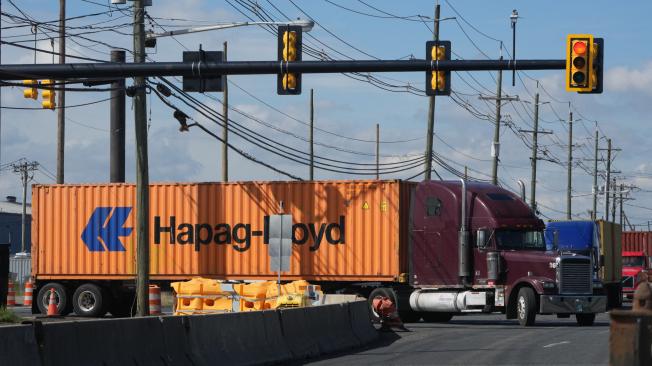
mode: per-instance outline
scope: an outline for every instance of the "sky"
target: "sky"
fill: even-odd
[[[535,93],[540,94],[539,127],[554,133],[539,136],[538,160],[536,198],[542,219],[565,219],[566,200],[569,111],[573,113],[572,216],[577,219],[587,218],[592,207],[594,132],[598,128],[600,149],[606,148],[608,138],[617,150],[612,157],[613,175],[625,186],[623,207],[630,223],[646,229],[652,213],[652,171],[649,124],[652,92],[652,52],[647,45],[652,26],[646,17],[652,10],[651,1],[628,1],[626,7],[609,1],[559,2],[441,0],[441,40],[451,40],[454,59],[498,59],[512,54],[512,32],[508,16],[517,8],[516,54],[518,59],[564,59],[567,33],[589,33],[605,39],[605,81],[603,94],[583,95],[564,91],[564,70],[518,72],[513,87],[511,71],[503,74],[503,94],[520,100],[502,103],[499,185],[516,192],[520,178],[525,184],[529,201],[531,173],[531,135],[518,130],[532,130]],[[341,170],[343,174],[316,168],[315,179],[372,179],[374,175],[362,175],[355,164],[374,164],[376,123],[380,130],[380,157],[383,168],[419,165],[408,170],[380,175],[384,179],[421,179],[423,167],[416,163],[425,150],[428,101],[422,91],[425,79],[423,73],[377,73],[369,77],[334,74],[307,74],[302,76],[302,95],[277,96],[275,75],[229,76],[229,117],[272,145],[283,144],[304,160],[308,151],[309,94],[313,88],[315,97],[315,154],[322,168]],[[431,39],[435,1],[250,0],[153,0],[145,28],[154,32],[252,20],[314,19],[316,27],[304,37],[304,45],[336,59],[404,59],[425,57],[425,42]],[[453,95],[436,98],[434,152],[448,166],[462,173],[467,166],[470,178],[489,180],[496,103],[482,98],[496,97],[496,72],[454,72],[451,77]],[[3,87],[1,97],[0,168],[0,196],[22,196],[20,180],[8,164],[22,158],[40,163],[32,183],[52,184],[56,173],[56,112],[40,109],[40,101],[22,98],[22,87]],[[221,180],[221,143],[196,127],[182,133],[171,109],[154,94],[147,95],[150,182]],[[109,176],[109,92],[67,92],[66,97],[65,183],[108,182]],[[108,61],[111,48],[125,48],[129,63],[133,46],[131,2],[116,6],[102,0],[68,0],[67,23],[66,54]],[[228,42],[228,60],[276,60],[276,36],[263,26],[249,26],[158,39],[157,48],[148,49],[148,62],[181,61],[182,51],[219,50]],[[24,18],[47,23],[37,26],[36,49],[52,50],[50,38],[55,36],[58,1],[26,0],[2,0],[2,40],[34,48],[34,35]],[[249,156],[303,179],[308,177],[308,166],[276,155],[232,134],[229,142]],[[290,178],[229,151],[229,179],[234,181],[255,180],[286,180]],[[126,181],[135,182],[135,154],[132,103],[127,99]],[[36,52],[5,43],[0,47],[2,64],[33,64]],[[172,96],[169,102],[221,137],[221,126]],[[195,98],[221,113],[222,93],[194,94]],[[598,185],[603,187],[606,153],[599,150]],[[444,179],[457,178],[437,163],[434,170]],[[36,63],[53,63],[51,54],[36,53]],[[598,195],[598,217],[604,216],[604,195]],[[310,54],[303,52],[304,60],[314,59]],[[180,86],[180,78],[168,79]],[[151,86],[161,81],[151,77]],[[68,62],[87,62],[68,58]]]

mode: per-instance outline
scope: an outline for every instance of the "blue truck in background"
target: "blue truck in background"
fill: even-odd
[[[579,220],[577,221],[551,221],[546,224],[545,234],[546,248],[551,251],[559,251],[563,253],[574,253],[592,258],[596,278],[600,279],[608,298],[608,309],[620,307],[622,303],[622,293],[621,274],[622,268],[621,245],[621,228],[619,224],[603,221]]]

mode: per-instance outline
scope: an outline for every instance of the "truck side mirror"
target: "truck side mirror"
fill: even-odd
[[[476,231],[476,246],[479,248],[484,249],[486,246],[486,230],[480,230],[482,229]]]
[[[553,233],[553,250],[558,250],[559,246],[559,232],[556,230],[554,230]]]

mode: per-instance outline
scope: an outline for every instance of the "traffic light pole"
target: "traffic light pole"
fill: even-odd
[[[182,62],[128,63],[117,65],[109,63],[32,64],[20,64],[0,65],[0,80],[23,80],[25,73],[36,79],[45,78],[100,78],[177,76],[212,77],[222,75],[246,75],[279,74],[280,70],[284,72],[290,70],[294,73],[339,73],[362,72],[431,72],[437,69],[441,71],[474,71],[519,70],[563,70],[566,66],[566,60],[442,60],[437,62],[437,66],[424,60],[345,60],[343,61],[302,61],[294,62],[260,61],[196,62]]]
[[[425,164],[425,171],[424,180],[431,180],[432,167],[434,123],[435,113],[435,95],[431,95],[429,98],[428,121],[426,141]],[[438,41],[439,39],[439,29],[440,7],[438,3],[435,8],[434,26],[433,35],[433,40]]]
[[[137,251],[137,277],[136,282],[137,316],[149,316],[149,298],[148,294],[149,282],[149,197],[148,156],[147,137],[145,80],[144,75],[139,75],[133,80],[136,91],[134,98],[134,108],[136,151],[136,195],[137,205],[136,209]],[[144,9],[143,0],[134,0],[134,63],[139,64],[145,62],[145,54]]]

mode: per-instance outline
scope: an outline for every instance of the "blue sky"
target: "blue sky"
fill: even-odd
[[[441,1],[441,17],[457,17],[440,23],[440,39],[450,40],[456,57],[467,59],[499,58],[500,39],[511,54],[511,31],[508,17],[515,8],[521,17],[517,26],[517,58],[560,59],[564,56],[567,33],[590,33],[605,38],[605,92],[600,95],[580,95],[563,91],[563,71],[534,71],[518,74],[515,87],[511,87],[511,72],[503,75],[503,93],[531,103],[516,102],[502,106],[500,179],[503,186],[516,191],[516,179],[530,183],[529,135],[519,134],[517,129],[531,129],[533,94],[540,92],[540,105],[540,127],[556,134],[540,137],[540,152],[560,162],[538,162],[537,197],[544,217],[564,218],[566,180],[567,122],[570,101],[575,116],[574,149],[575,161],[573,179],[573,216],[586,217],[591,206],[592,162],[583,160],[593,158],[593,131],[598,123],[601,147],[606,147],[605,136],[613,140],[614,147],[622,148],[612,164],[622,182],[640,187],[630,191],[624,207],[631,223],[642,224],[650,220],[652,181],[647,125],[651,109],[652,57],[647,38],[652,32],[647,16],[652,10],[652,2],[631,0],[624,6],[608,1],[575,2],[477,1]],[[398,86],[392,92],[340,75],[304,75],[302,96],[276,96],[276,76],[232,76],[229,100],[233,107],[296,136],[277,131],[231,111],[229,117],[272,139],[305,152],[308,144],[297,137],[307,137],[307,127],[295,120],[308,121],[309,88],[316,90],[315,126],[349,139],[317,130],[315,151],[318,156],[350,162],[374,163],[375,143],[358,140],[374,140],[376,123],[380,124],[381,141],[407,141],[381,144],[382,162],[404,161],[424,152],[428,98],[404,92],[408,84],[422,90],[424,73],[375,74],[385,83]],[[431,19],[418,20],[414,15],[433,16],[435,1],[387,1],[301,0],[265,1],[258,1],[258,13],[276,19],[312,17],[318,24],[304,41],[338,59],[349,57],[354,59],[424,57],[425,41],[431,39]],[[478,96],[495,96],[495,72],[453,73],[452,85],[457,97],[437,97],[434,151],[458,171],[468,166],[472,177],[487,179],[491,171],[490,153],[495,105],[481,101]],[[169,108],[153,97],[148,98],[151,181],[212,181],[220,179],[220,143],[198,130],[181,134]],[[91,106],[67,109],[66,183],[108,181],[108,101]],[[51,183],[56,166],[56,113],[51,111],[2,109],[1,164],[23,157],[40,162],[45,169],[35,174],[35,182]],[[229,60],[272,60],[276,58],[276,38],[261,27],[247,27],[160,39],[156,50],[149,50],[152,61],[178,61],[185,49],[221,50],[223,41],[229,41]],[[148,23],[155,31],[225,22],[242,21],[256,17],[250,1],[155,0],[149,12],[159,26]],[[126,35],[103,31],[67,41],[68,54],[107,60],[110,46],[132,49],[131,28],[118,26],[131,21],[128,5],[104,14],[67,22],[76,27],[104,21]],[[230,153],[230,175],[232,180],[278,180],[287,178]],[[298,176],[307,177],[307,167],[276,157],[233,136],[233,143],[257,158]],[[13,0],[14,4],[35,20],[46,21],[58,19],[57,1]],[[109,11],[108,1],[68,1],[68,17]],[[134,181],[133,113],[127,100],[127,180]],[[35,101],[22,99],[22,88],[3,88],[2,107],[38,107]],[[34,53],[2,44],[2,63],[32,63]],[[7,195],[21,195],[18,177],[8,170],[0,171],[0,190]],[[107,93],[67,93],[68,106],[107,98]],[[15,42],[33,39],[28,27],[3,29],[3,40]],[[316,170],[317,179],[355,179],[364,177]],[[196,97],[220,110],[219,94]],[[407,178],[422,171],[418,169],[382,176],[386,178]],[[221,129],[191,110],[184,111],[217,132]],[[21,15],[10,2],[2,0],[2,11],[12,15]],[[2,27],[12,26],[15,19],[2,16]],[[51,55],[39,54],[36,62],[51,62]],[[439,166],[434,166],[445,179],[454,177]],[[49,40],[38,41],[37,48],[50,49]],[[598,215],[602,217],[604,204],[600,196]],[[285,113],[281,115],[266,103]]]

